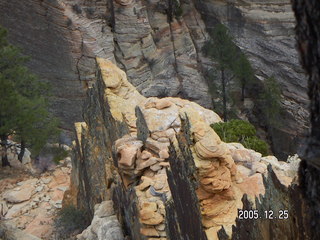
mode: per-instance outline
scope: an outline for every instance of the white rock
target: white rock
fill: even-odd
[[[14,203],[18,203],[26,201],[30,199],[32,195],[33,190],[34,192],[34,187],[30,185],[26,185],[28,186],[23,186],[25,187],[19,190],[11,190],[7,191],[4,195],[4,199],[9,202]]]
[[[94,217],[90,226],[85,230],[81,234],[77,235],[77,239],[80,240],[123,240],[124,238],[121,226],[117,218],[114,214],[113,206],[112,201],[106,201],[95,206],[95,210]]]
[[[265,173],[267,170],[267,165],[261,162],[253,162],[251,167],[252,171],[259,173]]]
[[[22,164],[25,164],[23,165],[30,163],[31,163],[31,152],[27,149],[26,148],[22,159]]]
[[[1,218],[1,217],[5,216],[9,209],[8,210],[8,206],[6,202],[4,201],[0,201],[0,220]]]
[[[39,186],[34,190],[37,192],[41,192],[44,188],[44,186]]]
[[[42,178],[41,181],[45,184],[47,184],[51,182],[52,178],[50,177],[46,178]]]
[[[15,217],[20,215],[24,207],[28,205],[30,203],[28,202],[24,202],[22,203],[13,205],[7,212],[6,216],[5,214],[5,219],[11,219]]]
[[[60,186],[62,187],[58,187],[57,189],[64,192],[70,188],[66,186]]]
[[[248,177],[252,175],[252,173],[251,169],[248,168],[242,165],[237,165],[237,168],[240,173],[245,176]]]
[[[95,215],[99,217],[100,218],[106,217],[110,216],[114,214],[113,203],[112,201],[105,201],[99,204],[95,205]]]

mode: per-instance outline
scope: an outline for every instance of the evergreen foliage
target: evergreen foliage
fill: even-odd
[[[275,126],[279,123],[279,119],[281,107],[280,105],[281,99],[281,92],[280,87],[278,83],[274,77],[270,77],[265,80],[264,87],[264,89],[260,96],[261,102],[261,106],[263,113],[266,118],[266,120],[267,124],[271,126]]]
[[[48,138],[58,133],[57,128],[58,123],[57,119],[53,118],[47,110],[48,106],[47,96],[49,95],[49,86],[39,80],[23,65],[27,62],[28,57],[22,56],[19,49],[9,44],[6,38],[7,34],[6,30],[0,26],[0,103],[0,131],[1,143],[4,153],[2,157],[2,166],[9,165],[6,158],[6,148],[8,136],[13,135],[21,144],[21,151],[19,155],[19,160],[22,160],[24,150],[27,145],[32,147],[36,154],[44,145]]]
[[[78,233],[83,231],[89,224],[88,225],[87,217],[84,211],[81,210],[72,205],[67,205],[62,208],[58,213],[58,215],[55,221],[55,225],[58,231],[58,239],[69,239],[70,235],[77,231]]]
[[[174,2],[173,11],[176,18],[177,19],[181,18],[183,14],[183,10],[181,6],[181,4],[179,0],[173,0]]]
[[[244,101],[245,95],[245,91],[246,87],[251,85],[254,81],[254,72],[250,63],[248,59],[243,53],[239,53],[239,56],[235,62],[234,60],[234,63],[232,67],[232,71],[234,72],[236,79],[241,89],[241,97],[242,101]]]
[[[227,27],[222,24],[217,24],[214,29],[211,33],[211,39],[204,44],[202,51],[206,57],[210,57],[213,61],[217,63],[216,67],[220,73],[221,81],[221,89],[223,116],[224,121],[227,121],[228,117],[229,117],[227,104],[231,104],[231,100],[228,87],[228,82],[235,77],[241,88],[242,98],[243,100],[245,96],[245,91],[246,87],[252,83],[254,79],[254,73],[250,63],[247,58],[237,47],[234,43],[232,38],[228,31]],[[210,80],[209,87],[214,82],[214,78],[209,76]],[[216,92],[211,92],[211,94],[216,94]]]
[[[211,126],[219,136],[224,142],[239,142],[244,145],[244,147],[255,150],[255,151],[259,152],[263,155],[267,155],[269,147],[267,143],[256,136],[256,130],[253,125],[246,121],[234,119],[228,122],[217,123],[212,125]]]

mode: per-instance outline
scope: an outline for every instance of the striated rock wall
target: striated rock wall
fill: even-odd
[[[61,118],[63,128],[71,130],[74,121],[81,121],[81,115],[82,103],[85,96],[85,90],[90,81],[95,79],[94,60],[95,56],[112,57],[113,45],[112,36],[101,33],[103,18],[88,19],[87,17],[81,18],[73,12],[68,4],[69,1],[43,1],[37,0],[25,2],[17,1],[5,1],[0,1],[0,24],[9,29],[9,39],[15,44],[23,49],[25,54],[32,57],[28,65],[41,79],[50,83],[53,88],[52,109],[56,115]],[[92,7],[99,6],[99,12],[104,13],[106,8],[100,1],[91,2]]]
[[[11,42],[23,48],[25,54],[31,57],[29,67],[45,81],[50,82],[53,87],[52,111],[62,119],[62,126],[68,130],[72,129],[73,122],[81,120],[81,109],[86,90],[96,78],[94,57],[101,57],[106,58],[118,64],[128,74],[129,80],[146,96],[168,95],[180,95],[194,100],[207,107],[211,106],[211,99],[207,93],[207,85],[201,73],[201,68],[198,63],[198,56],[199,42],[203,41],[205,34],[201,32],[204,27],[199,15],[191,8],[187,23],[174,19],[172,23],[167,23],[167,2],[150,3],[137,1],[125,3],[118,1],[106,1],[64,0],[44,1],[36,0],[24,3],[15,0],[11,1],[0,1],[0,24],[9,29],[9,37]],[[193,25],[189,31],[188,25]]]
[[[280,158],[286,158],[288,154],[293,154],[302,142],[306,134],[306,130],[308,126],[308,111],[307,80],[303,70],[299,63],[299,57],[296,48],[296,44],[294,31],[295,21],[293,14],[291,3],[289,0],[258,1],[254,0],[237,1],[229,0],[203,0],[196,3],[197,8],[203,17],[208,29],[212,28],[217,21],[221,22],[227,25],[237,44],[247,55],[256,73],[256,77],[262,81],[266,78],[272,76],[280,83],[283,98],[282,103],[283,111],[279,120],[279,125],[270,132],[275,152]],[[250,94],[254,102],[257,97],[257,91]]]
[[[274,75],[281,85],[284,98],[282,104],[285,110],[282,115],[283,122],[277,128],[270,132],[276,154],[283,158],[295,152],[306,129],[308,114],[307,110],[306,79],[298,62],[293,33],[294,20],[289,1],[229,1],[212,0],[200,1],[111,1],[61,0],[47,1],[34,0],[25,4],[17,0],[8,1],[2,0],[0,4],[0,23],[9,29],[9,35],[12,42],[22,47],[32,58],[29,67],[42,78],[52,84],[54,91],[52,102],[52,109],[57,116],[61,117],[63,128],[72,130],[73,122],[81,120],[81,108],[86,90],[96,78],[94,67],[96,56],[106,58],[117,64],[128,76],[129,81],[145,96],[177,96],[194,101],[208,108],[212,108],[212,100],[209,94],[204,72],[206,68],[211,67],[213,63],[202,56],[201,47],[208,38],[207,31],[218,21],[227,24],[236,40],[237,45],[247,53],[259,79]],[[259,123],[259,113],[255,113],[255,118],[251,121]],[[251,94],[251,99],[256,100],[256,91]]]
[[[84,123],[76,123],[76,138],[70,189],[65,195],[64,204],[72,202],[89,213],[93,218],[95,205],[111,198],[124,234],[132,239],[217,239],[218,232],[222,229],[229,238],[233,231],[232,227],[242,206],[242,195],[247,194],[250,201],[267,191],[263,183],[263,176],[268,174],[267,165],[273,164],[277,180],[284,189],[288,187],[295,175],[297,163],[280,163],[274,156],[263,157],[258,152],[244,148],[240,143],[223,143],[209,124],[221,121],[219,116],[193,102],[177,98],[146,98],[139,94],[127,80],[125,73],[108,60],[97,58],[98,70],[98,82],[89,90],[85,106]],[[283,219],[285,225],[289,222]]]

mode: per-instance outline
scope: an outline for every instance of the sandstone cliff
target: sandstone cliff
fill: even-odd
[[[110,1],[64,0],[44,1],[36,0],[23,3],[17,0],[8,1],[2,0],[0,4],[0,23],[10,30],[10,39],[24,49],[32,58],[29,66],[46,81],[50,82],[54,88],[54,96],[52,100],[52,110],[62,119],[64,128],[71,130],[74,121],[81,121],[81,108],[86,89],[96,80],[94,57],[101,57],[111,60],[127,73],[129,81],[145,96],[179,96],[196,102],[205,107],[211,107],[211,98],[207,92],[207,86],[203,70],[214,64],[203,57],[200,50],[204,41],[208,39],[207,31],[216,21],[222,21],[228,25],[239,47],[248,54],[260,80],[275,74],[276,79],[281,83],[284,99],[282,104],[285,110],[282,117],[284,123],[271,133],[276,152],[284,158],[289,153],[294,153],[306,127],[307,111],[306,80],[299,65],[294,43],[293,29],[294,21],[289,1],[222,1],[218,0],[198,1]],[[255,101],[257,93],[253,92],[250,97]],[[253,122],[259,122],[257,114]]]
[[[122,225],[124,234],[132,239],[215,239],[223,233],[229,239],[233,231],[232,225],[236,224],[238,210],[243,207],[242,194],[247,194],[248,201],[256,207],[261,206],[258,202],[254,204],[255,197],[266,194],[262,210],[270,208],[277,212],[280,208],[291,210],[289,203],[283,200],[280,190],[285,189],[290,185],[297,171],[298,161],[293,159],[290,163],[279,162],[273,156],[263,157],[258,153],[248,149],[237,143],[224,144],[209,125],[221,121],[218,115],[193,102],[177,98],[145,98],[127,81],[125,73],[107,60],[98,57],[98,79],[96,84],[89,90],[85,106],[84,116],[85,122],[76,124],[76,139],[70,190],[65,193],[64,204],[72,203],[87,211],[91,218],[96,215],[94,205],[111,198],[119,220]],[[93,236],[91,230],[87,230],[77,237],[82,240]],[[281,220],[285,230],[290,229],[292,220]],[[267,179],[271,182],[266,188],[264,184]],[[268,164],[273,165],[273,169],[266,170]],[[103,239],[95,235],[94,239]],[[273,198],[269,198],[269,194],[273,194]],[[275,188],[271,183],[275,181]]]

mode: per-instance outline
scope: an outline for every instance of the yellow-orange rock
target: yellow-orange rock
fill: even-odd
[[[140,214],[140,220],[143,224],[150,225],[157,225],[163,222],[164,220],[163,216],[159,213],[157,211],[157,204],[154,202],[144,202],[141,207]]]
[[[138,150],[136,146],[130,146],[130,145],[125,148],[121,149],[119,153],[120,153],[121,157],[118,163],[124,166],[131,167],[129,166],[133,166],[134,163],[136,158],[137,153],[137,149]]]
[[[140,210],[141,223],[148,225],[157,225],[163,222],[164,220],[163,216],[160,213],[156,212],[149,212],[142,210],[141,212]]]
[[[152,155],[151,153],[145,150],[144,151],[143,150],[140,156],[140,157],[142,160],[146,160],[150,158]]]
[[[172,102],[166,99],[160,99],[155,103],[155,107],[159,110],[167,108],[171,106],[172,106]]]
[[[240,188],[242,192],[248,195],[253,197],[257,197],[261,194],[264,194],[265,192],[265,187],[264,187],[262,175],[258,173],[255,174],[245,179],[244,180],[242,183],[238,184],[239,190]]]
[[[237,215],[237,210],[242,207],[241,196],[242,198],[242,192],[235,187],[231,188],[213,196],[214,197],[206,199],[201,201],[200,205],[201,211],[203,218],[203,225],[207,228],[215,227],[224,225],[225,226],[230,226],[235,223],[235,219]]]
[[[123,6],[126,6],[131,4],[132,2],[132,0],[116,0],[117,3]]]
[[[167,159],[169,156],[169,154],[167,150],[166,149],[162,149],[161,151],[160,149],[159,156],[161,159]]]
[[[157,237],[160,236],[157,230],[153,227],[150,227],[146,228],[142,228],[140,229],[140,233],[145,236],[153,237]]]
[[[231,175],[229,169],[224,166],[222,166],[217,169],[215,168],[211,169],[213,170],[208,170],[208,175],[204,176],[200,179],[200,182],[204,190],[205,190],[210,193],[215,193],[220,192],[223,190],[229,189],[231,185]]]

